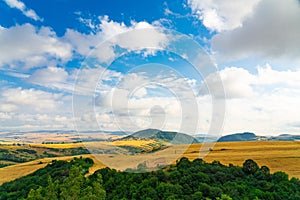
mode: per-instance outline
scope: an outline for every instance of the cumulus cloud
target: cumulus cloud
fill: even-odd
[[[218,93],[223,94],[215,85],[219,84],[217,81],[216,76],[220,76],[223,85],[225,90],[226,98],[229,99],[238,98],[257,97],[263,94],[269,94],[275,91],[281,91],[284,89],[299,89],[300,84],[300,71],[295,71],[288,70],[282,71],[274,70],[268,63],[264,66],[257,66],[257,74],[252,74],[247,70],[243,68],[239,67],[229,67],[207,77],[202,83],[200,87],[200,94],[210,94],[215,93],[216,97],[223,97]],[[209,86],[210,91],[208,90],[207,85]]]
[[[46,66],[53,62],[55,63],[59,61],[65,62],[71,58],[72,54],[70,45],[61,41],[51,29],[47,27],[37,28],[32,25],[28,24],[18,25],[10,28],[1,28],[0,31],[0,66],[8,65],[12,68],[20,68],[20,66],[24,68],[32,68],[42,66]]]
[[[262,67],[263,66],[258,66],[257,70],[258,72],[258,84],[263,85],[281,85],[288,88],[288,87],[293,88],[299,88],[300,84],[300,70],[291,70],[279,71],[272,69],[272,68],[268,63],[266,66]]]
[[[229,67],[224,69],[219,72],[212,74],[207,77],[203,83],[200,88],[200,94],[209,94],[214,96],[218,98],[224,98],[228,99],[237,98],[241,98],[246,97],[253,96],[254,92],[252,86],[256,81],[256,77],[248,72],[248,71],[242,68],[233,67]],[[218,86],[222,83],[224,88]],[[218,79],[219,75],[222,79]],[[225,97],[224,94],[224,89],[225,91]]]
[[[6,87],[1,89],[0,102],[0,125],[3,130],[39,130],[52,129],[56,130],[59,129],[72,130],[73,128],[71,100],[70,96],[64,94],[47,92],[40,90],[35,89],[13,88],[8,88]]]
[[[192,10],[199,18],[202,22],[204,26],[213,31],[217,31],[219,32],[234,29],[243,25],[243,21],[252,14],[254,8],[259,1],[260,0],[208,0],[204,1],[200,0],[188,0],[188,4],[189,4]]]
[[[59,107],[57,106],[62,103],[58,100],[62,98],[62,95],[58,94],[55,94],[34,89],[25,89],[18,87],[20,88],[16,88],[2,89],[1,94],[1,101],[9,108],[10,105],[11,109],[20,110],[25,110],[29,111],[32,110],[38,112],[50,111],[55,109]]]
[[[68,77],[68,73],[62,68],[54,67],[49,67],[45,68],[36,70],[33,74],[28,77],[28,81],[33,83],[50,87],[55,87],[56,84],[62,84],[66,83]]]
[[[108,16],[100,17],[98,24],[91,25],[94,29],[91,33],[87,34],[83,34],[78,32],[74,30],[68,29],[64,37],[68,41],[72,44],[75,50],[82,55],[86,56],[90,53],[89,57],[97,57],[101,62],[106,63],[111,62],[114,58],[118,56],[114,48],[114,47],[118,46],[125,49],[129,51],[137,51],[145,49],[148,49],[148,54],[153,54],[156,49],[160,49],[168,44],[168,38],[166,34],[164,34],[159,25],[153,25],[143,21],[141,22],[136,22],[132,21],[130,26],[127,26],[123,23],[114,22],[108,18]]]
[[[259,2],[254,10],[252,15],[245,19],[241,26],[229,31],[219,33],[214,36],[211,41],[213,51],[215,51],[217,56],[221,59],[229,60],[233,60],[253,57],[257,59],[260,58],[269,62],[283,60],[287,63],[300,63],[299,57],[300,51],[299,47],[300,45],[300,28],[299,24],[300,18],[300,5],[299,1],[295,0],[279,1],[281,0],[265,0]]]
[[[223,82],[226,96],[226,115],[224,127],[224,133],[246,131],[251,131],[261,134],[263,134],[297,133],[299,130],[287,125],[300,117],[299,111],[300,103],[300,80],[299,82],[300,71],[292,71],[288,70],[282,71],[275,70],[268,64],[265,66],[257,66],[257,73],[252,73],[242,68],[234,67],[226,68],[220,71],[219,74]],[[214,75],[207,77],[206,84],[210,84],[211,92],[218,93],[218,90],[214,90],[214,86],[215,82]],[[201,86],[203,94],[209,95],[208,90],[205,90],[205,85]]]
[[[26,7],[26,6],[22,1],[16,0],[4,0],[9,7],[18,9],[19,10],[26,16],[36,21],[40,21],[44,20],[42,19],[37,15],[35,11],[31,9]]]

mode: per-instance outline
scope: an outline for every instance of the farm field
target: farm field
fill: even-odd
[[[215,160],[219,161],[223,164],[227,165],[230,163],[241,166],[246,159],[254,159],[260,166],[265,165],[270,168],[271,172],[280,171],[284,171],[291,177],[295,177],[300,178],[300,141],[263,141],[257,142],[235,142],[217,143],[213,148],[208,151],[204,150],[199,151],[203,146],[200,144],[184,145],[173,145],[165,149],[151,153],[145,153],[132,155],[112,154],[107,154],[83,155],[83,157],[88,157],[93,159],[95,163],[93,167],[90,170],[89,174],[91,174],[98,169],[105,167],[107,163],[109,167],[124,170],[128,168],[134,168],[139,164],[145,162],[148,167],[154,167],[158,164],[169,164],[184,156],[192,160],[204,156],[203,159],[208,162],[211,162]],[[70,160],[74,157],[80,157],[78,156],[64,156],[66,157],[45,158],[1,168],[0,169],[0,184],[29,174],[40,168],[44,167],[53,160]],[[134,145],[139,146],[138,142],[134,143],[132,142]],[[95,141],[92,145],[97,145]],[[141,141],[144,146],[145,142]],[[120,144],[125,144],[125,141]]]

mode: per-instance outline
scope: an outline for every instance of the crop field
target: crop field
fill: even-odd
[[[156,143],[156,141],[154,140],[119,140],[109,143],[116,146],[122,146],[127,145],[125,146],[141,147],[146,146],[150,144]]]
[[[81,143],[63,143],[61,144],[31,144],[31,147],[37,147],[52,148],[66,148],[64,149],[69,148],[77,148],[85,146]]]
[[[295,177],[300,178],[300,141],[261,141],[257,142],[234,142],[218,143],[209,149],[200,144],[184,145],[173,145],[162,150],[150,153],[144,153],[132,155],[114,154],[105,154],[83,155],[83,157],[89,157],[94,160],[95,164],[90,170],[90,174],[99,169],[106,166],[122,170],[129,168],[136,168],[137,164],[144,163],[151,168],[160,165],[164,165],[172,163],[184,156],[192,160],[198,158],[202,158],[206,161],[211,162],[215,160],[219,161],[223,164],[227,165],[231,163],[235,165],[241,166],[246,159],[253,159],[261,166],[265,165],[270,168],[271,172],[280,171],[284,171],[291,177]],[[31,173],[40,168],[44,167],[53,160],[70,160],[74,157],[79,157],[77,156],[64,156],[66,157],[45,158],[1,168],[0,169],[0,184],[7,182]],[[126,144],[140,146],[145,145],[145,141],[137,141]],[[114,145],[124,145],[127,141],[121,141]],[[97,142],[93,142],[93,146],[97,146]],[[103,142],[100,143],[103,147]]]
[[[283,171],[287,173],[291,177],[295,177],[300,178],[300,141],[275,141],[277,142],[267,141],[262,142],[235,142],[217,143],[214,147],[212,151],[204,158],[205,161],[212,162],[213,160],[217,160],[224,164],[232,163],[232,164],[241,166],[246,159],[252,159],[256,161],[260,166],[267,165],[271,170],[271,172],[279,171]],[[200,145],[195,144],[190,146],[188,150],[184,155],[190,159],[194,159],[197,158],[197,154],[194,153],[199,149]]]

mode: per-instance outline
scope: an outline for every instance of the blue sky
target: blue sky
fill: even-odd
[[[74,130],[83,131],[90,130],[135,131],[149,127],[187,132],[191,134],[199,133],[226,134],[235,132],[252,131],[258,134],[273,135],[284,133],[299,134],[300,128],[300,77],[300,25],[300,3],[296,0],[288,0],[283,2],[279,0],[225,0],[221,2],[216,0],[157,1],[117,0],[110,1],[54,0],[49,1],[25,0],[2,0],[0,4],[0,131],[64,130]]]

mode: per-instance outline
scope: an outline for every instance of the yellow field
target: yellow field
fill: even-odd
[[[154,140],[121,140],[117,141],[111,142],[109,143],[116,146],[122,146],[127,145],[125,146],[141,147],[151,144],[156,143],[158,143]]]
[[[226,165],[230,163],[241,166],[246,159],[254,159],[260,166],[265,165],[271,169],[271,172],[280,171],[284,171],[292,177],[300,178],[300,141],[296,142],[264,141],[260,142],[238,142],[218,143],[213,147],[212,151],[206,151],[201,150],[201,144],[185,145],[174,145],[168,148],[152,153],[132,155],[113,154],[83,155],[83,157],[89,157],[94,160],[95,164],[90,170],[90,174],[106,165],[112,168],[123,170],[136,167],[138,163],[146,162],[149,167],[155,166],[158,164],[169,164],[183,156],[187,157],[192,160],[199,157],[206,155],[203,159],[208,162],[215,160],[217,160]],[[66,157],[48,158],[1,168],[0,169],[0,185],[4,182],[13,180],[33,172],[38,169],[43,167],[54,159],[61,160],[70,160],[74,157],[79,157],[77,156]],[[40,160],[44,164],[38,164]],[[140,145],[145,143],[135,144],[136,145]]]
[[[38,147],[53,148],[77,148],[85,146],[81,143],[66,143],[64,144],[31,144],[31,147]]]
[[[217,160],[224,164],[232,163],[232,164],[241,166],[246,159],[252,159],[256,161],[260,166],[266,165],[270,168],[271,172],[279,171],[283,171],[290,175],[290,177],[295,177],[300,178],[300,141],[293,142],[285,141],[268,141],[264,142],[237,142],[221,143],[217,143],[213,149],[204,159],[205,161],[212,162],[213,160]],[[185,156],[191,159],[194,159],[198,156],[193,152],[198,149],[199,149],[199,145],[192,145],[185,154]]]
[[[87,147],[94,148],[106,146],[125,146],[142,147],[148,145],[152,143],[156,143],[156,141],[154,140],[119,140],[121,141],[106,142],[100,141],[102,142],[93,142],[75,143],[56,144],[31,144],[31,147],[36,147],[55,148],[72,148]]]

